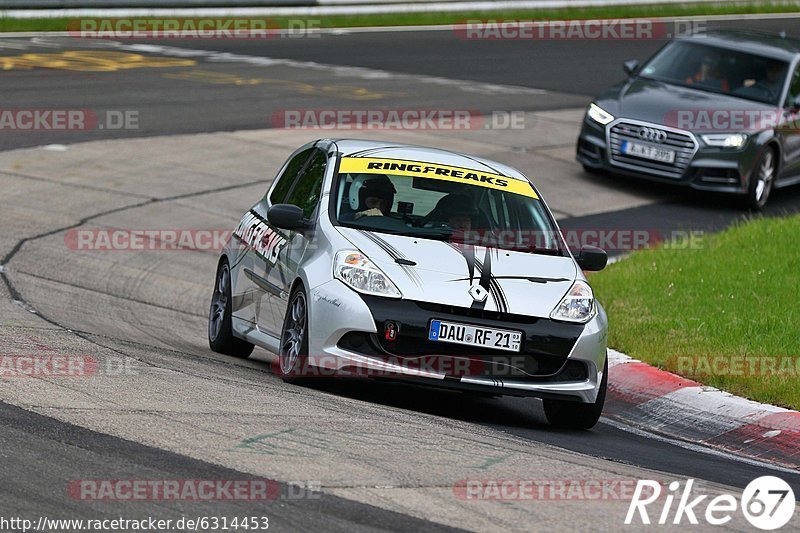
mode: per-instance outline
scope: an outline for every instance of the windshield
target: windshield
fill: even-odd
[[[336,217],[340,225],[372,231],[461,243],[540,253],[562,254],[561,242],[551,218],[530,183],[496,174],[430,163],[372,158],[343,158],[340,165],[335,203]]]
[[[643,77],[717,93],[726,94],[750,100],[774,105],[778,104],[786,78],[789,66],[786,62],[748,53],[701,44],[686,42],[674,42],[663,49],[643,68],[640,75]]]

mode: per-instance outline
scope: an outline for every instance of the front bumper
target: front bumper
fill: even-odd
[[[359,295],[336,279],[315,288],[311,294],[309,364],[330,371],[324,375],[381,377],[480,393],[562,399],[591,403],[596,400],[606,356],[606,315],[600,306],[595,317],[585,325],[566,324],[544,319],[521,317],[477,316],[471,310]],[[523,331],[522,352],[502,352],[485,349],[476,350],[465,346],[426,341],[430,319],[435,319]],[[400,325],[397,341],[385,341],[383,326],[388,320]]]
[[[687,147],[683,160],[680,153],[676,164],[660,166],[644,160],[637,161],[633,158],[620,157],[614,150],[611,137],[611,128],[619,123],[627,123],[659,129],[667,129],[662,125],[625,119],[618,119],[608,126],[602,126],[585,116],[577,143],[576,159],[585,166],[618,174],[690,187],[694,189],[739,194],[747,193],[751,173],[756,161],[760,147],[755,139],[750,139],[742,150],[728,150],[706,146],[693,134],[685,131],[686,137],[694,139],[695,147],[691,149]]]

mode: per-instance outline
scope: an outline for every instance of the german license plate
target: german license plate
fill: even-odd
[[[621,151],[623,154],[652,160],[665,163],[673,163],[675,159],[675,151],[668,149],[656,146],[628,141],[624,141],[621,146]]]
[[[521,348],[522,333],[518,331],[508,330],[437,320],[431,320],[429,332],[429,340],[433,341],[475,346],[506,351],[519,352]]]

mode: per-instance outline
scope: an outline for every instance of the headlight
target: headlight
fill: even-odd
[[[600,107],[593,103],[589,107],[587,112],[588,116],[598,123],[602,125],[606,125],[614,120],[615,117]]]
[[[341,251],[336,254],[334,265],[334,276],[358,292],[394,298],[400,298],[402,295],[395,285],[369,258],[357,251]]]
[[[738,149],[744,145],[747,139],[747,135],[738,133],[736,134],[707,134],[701,136],[706,145],[714,147]]]
[[[590,286],[583,281],[577,279],[560,303],[555,308],[550,315],[550,319],[581,323],[586,323],[594,316],[595,310],[593,292]]]

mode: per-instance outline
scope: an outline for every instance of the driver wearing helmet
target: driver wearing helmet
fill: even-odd
[[[390,179],[384,175],[373,175],[363,174],[356,177],[350,188],[349,200],[350,208],[355,211],[352,216],[353,221],[365,216],[385,216],[390,213],[394,200],[396,190]]]
[[[444,222],[456,231],[467,232],[471,230],[473,223],[473,218],[478,214],[478,210],[470,196],[464,194],[452,193],[440,199],[435,207],[429,216],[429,219]]]

